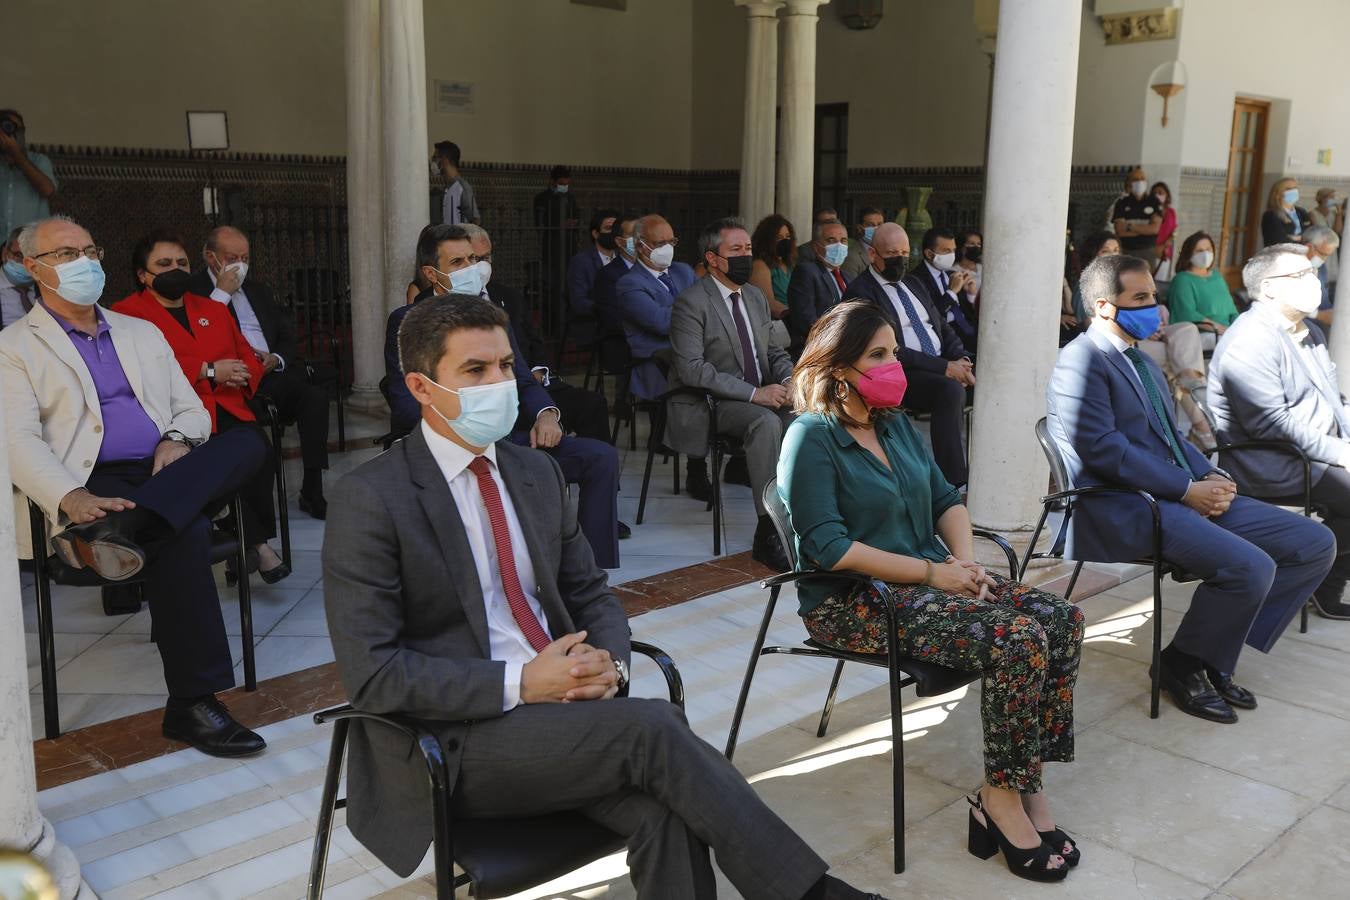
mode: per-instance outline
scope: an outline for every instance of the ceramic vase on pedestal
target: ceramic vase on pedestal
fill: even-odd
[[[910,241],[911,257],[918,258],[922,253],[921,247],[924,234],[933,226],[932,218],[925,207],[933,189],[926,186],[912,186],[905,188],[907,206],[897,216],[895,221],[905,229]]]

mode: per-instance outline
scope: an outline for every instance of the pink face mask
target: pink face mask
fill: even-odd
[[[861,373],[857,386],[858,393],[870,408],[894,408],[899,407],[907,389],[907,376],[900,361],[896,361],[880,365]]]

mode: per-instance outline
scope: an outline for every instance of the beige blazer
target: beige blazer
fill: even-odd
[[[100,451],[103,429],[101,409],[93,378],[63,328],[40,303],[12,326],[0,332],[0,394],[5,410],[5,427],[15,506],[16,538],[21,558],[30,558],[32,552],[25,495],[41,506],[53,528],[65,525],[59,505],[64,495],[86,483]],[[194,441],[208,438],[211,427],[210,418],[178,364],[167,341],[154,324],[103,309],[120,362],[137,399],[162,433],[175,429]]]

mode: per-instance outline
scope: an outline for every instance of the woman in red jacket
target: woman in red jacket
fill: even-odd
[[[185,243],[171,231],[157,230],[142,238],[133,249],[132,266],[141,290],[116,304],[116,311],[154,323],[167,339],[183,371],[212,418],[213,434],[241,427],[259,429],[248,403],[262,375],[261,365],[226,306],[186,291],[191,278]],[[275,511],[272,491],[273,471],[270,455],[268,461],[240,491],[246,541],[257,553],[259,574],[265,582],[272,585],[291,573],[267,542],[275,536]]]

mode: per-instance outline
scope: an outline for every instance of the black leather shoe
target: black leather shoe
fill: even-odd
[[[243,726],[232,717],[224,704],[213,695],[195,700],[178,700],[171,697],[165,709],[162,731],[164,737],[186,743],[206,754],[221,757],[238,757],[256,754],[265,749],[266,743],[259,735]]]
[[[617,524],[618,538],[622,540],[630,538],[632,533],[630,526],[620,520]]]
[[[1341,600],[1339,594],[1334,600],[1329,596],[1319,596],[1323,591],[1314,594],[1311,600],[1315,611],[1323,618],[1338,620],[1350,620],[1350,605]]]
[[[704,503],[710,502],[712,496],[711,485],[706,473],[696,470],[687,474],[685,490],[693,498]]]
[[[268,570],[258,570],[258,574],[265,583],[269,585],[275,584],[292,574],[291,569],[283,562]]]
[[[118,528],[119,515],[115,513],[105,518],[84,524],[71,526],[52,538],[53,550],[62,562],[73,569],[89,568],[102,578],[109,581],[122,581],[137,575],[145,565],[146,558],[145,551]]]
[[[723,483],[740,485],[749,487],[751,484],[745,457],[733,456],[726,463],[723,473]]]
[[[1174,671],[1164,662],[1161,667],[1160,680],[1161,686],[1183,712],[1204,719],[1223,724],[1232,724],[1238,722],[1238,716],[1232,708],[1214,689],[1202,669],[1186,674],[1180,674]]]
[[[1222,699],[1231,706],[1249,710],[1257,708],[1257,700],[1252,692],[1236,684],[1233,680],[1232,674],[1221,672],[1206,666],[1206,673],[1211,684]]]
[[[886,900],[882,895],[864,892],[841,880],[825,874],[813,889],[819,891],[818,895],[824,900]],[[808,893],[807,897],[812,897],[813,893]]]
[[[751,550],[752,558],[776,572],[786,572],[791,570],[792,566],[774,528],[770,524],[767,529],[762,521],[757,527]]]
[[[138,613],[142,607],[141,585],[137,583],[123,584],[103,585],[101,592],[102,608],[107,616],[120,616]]]
[[[326,500],[322,495],[310,496],[302,492],[298,498],[298,505],[300,510],[308,514],[315,519],[324,520],[326,516],[327,505]]]

